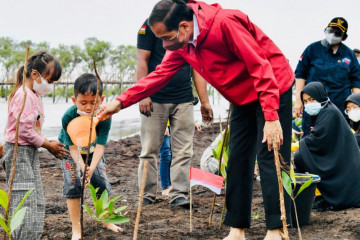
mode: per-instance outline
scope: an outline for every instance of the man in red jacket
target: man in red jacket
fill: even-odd
[[[232,103],[232,112],[230,122],[230,154],[228,164],[228,175],[225,224],[231,226],[230,235],[225,239],[245,239],[244,228],[250,227],[253,170],[256,156],[259,164],[266,219],[267,233],[265,240],[281,240],[280,231],[281,226],[278,187],[272,149],[274,136],[276,145],[281,146],[280,153],[288,164],[290,160],[291,128],[292,110],[292,96],[291,89],[294,79],[294,74],[286,58],[275,44],[254,24],[250,21],[247,15],[237,10],[222,9],[218,4],[209,5],[202,2],[190,1],[187,5],[181,0],[163,0],[156,4],[149,18],[149,24],[156,36],[162,39],[164,48],[168,50],[161,64],[151,74],[139,81],[112,102],[102,107],[99,112],[100,116],[110,115],[137,102],[142,99],[151,95],[159,90],[167,84],[175,73],[188,63],[204,78],[220,92],[226,99]],[[290,202],[286,197],[286,205],[289,206]]]

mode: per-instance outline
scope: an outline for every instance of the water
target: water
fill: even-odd
[[[117,114],[113,115],[112,126],[109,135],[109,140],[118,140],[122,138],[138,134],[140,129],[140,114],[138,105],[136,104],[121,111]],[[48,98],[43,98],[45,114],[45,120],[42,131],[46,138],[51,139],[57,139],[58,136],[61,129],[61,119],[64,113],[69,107],[73,105],[71,101],[66,104],[64,99],[55,104],[52,103],[52,99]],[[225,121],[227,115],[227,111],[229,104],[224,98],[215,97],[215,103],[212,105],[214,113],[215,122],[218,121],[219,115],[221,115],[221,119]],[[7,117],[7,103],[4,99],[0,99],[0,133],[0,142],[4,143],[4,137],[3,133],[6,125]],[[200,103],[194,107],[194,117],[196,122],[201,123]]]

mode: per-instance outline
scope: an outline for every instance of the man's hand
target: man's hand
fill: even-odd
[[[276,121],[265,121],[265,123],[263,133],[263,138],[262,143],[268,142],[267,143],[268,145],[268,149],[270,152],[273,148],[273,144],[277,144],[276,145],[278,149],[281,147],[279,146],[283,144],[283,134],[280,122],[279,120],[274,120]]]
[[[195,131],[200,132],[201,132],[201,125],[195,122],[194,126],[195,130]]]
[[[151,115],[151,112],[153,112],[153,106],[152,101],[150,97],[148,97],[144,99],[139,102],[139,109],[141,113],[148,117],[152,116]]]
[[[85,188],[88,187],[89,184],[93,174],[96,168],[95,168],[91,166],[89,167],[87,167],[85,179]]]
[[[204,123],[208,125],[208,124],[212,124],[213,122],[213,111],[210,104],[208,103],[202,103],[201,108],[202,120]]]
[[[121,107],[121,102],[116,100],[112,102],[107,104],[101,105],[99,110],[97,114],[97,117],[102,120],[110,119],[112,115],[120,111]]]
[[[295,112],[295,117],[302,117],[303,109],[303,105],[301,100],[297,99],[296,99],[294,108]]]

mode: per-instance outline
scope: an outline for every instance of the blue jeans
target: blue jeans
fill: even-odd
[[[164,136],[163,142],[160,149],[160,165],[159,169],[160,175],[161,185],[163,190],[168,188],[171,184],[170,175],[170,169],[172,157],[171,147],[170,140],[170,136]]]

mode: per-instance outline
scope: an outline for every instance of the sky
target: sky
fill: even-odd
[[[129,45],[136,45],[137,32],[144,21],[149,15],[154,5],[159,0],[103,0],[99,1],[93,0],[0,0],[0,37],[10,37],[18,41],[29,40],[36,42],[48,42],[52,48],[60,44],[70,45],[74,44],[83,46],[83,41],[90,36],[109,42],[114,46],[122,44]],[[285,0],[204,0],[208,3],[219,3],[223,8],[238,9],[248,15],[251,21],[260,27],[279,47],[290,61],[291,66],[295,69],[298,60],[305,48],[311,43],[324,38],[324,29],[332,18],[342,16],[349,22],[348,38],[344,43],[351,48],[360,48],[360,0],[299,0],[295,1]]]

